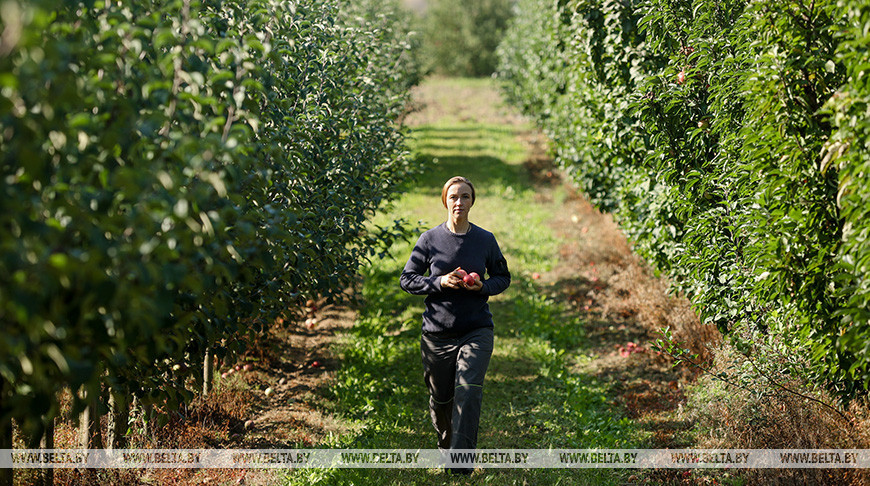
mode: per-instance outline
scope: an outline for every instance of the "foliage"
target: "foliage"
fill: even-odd
[[[746,355],[787,354],[776,369],[827,387],[843,400],[864,395],[870,385],[866,272],[868,263],[865,183],[866,171],[867,56],[866,46],[867,6],[824,1],[808,3],[785,0],[766,2],[689,0],[600,2],[587,0],[550,2],[523,0],[500,49],[501,71],[509,98],[536,118],[552,139],[560,162],[597,205],[615,212],[639,251],[691,298],[705,323],[715,323]]]
[[[631,163],[644,155],[643,138],[637,135],[637,124],[629,112],[630,95],[645,75],[646,65],[657,61],[647,53],[637,28],[638,15],[627,4],[608,3],[606,8],[594,2],[575,2],[568,6],[561,2],[520,1],[517,6],[517,14],[499,49],[501,63],[499,71],[509,101],[536,117],[551,140],[559,161],[576,161],[565,166],[586,193],[605,209],[614,209],[616,202],[615,185],[619,180],[633,176]]]
[[[459,0],[432,0],[429,4],[422,20],[422,24],[424,57],[428,64],[427,68],[439,74],[478,77],[491,75],[497,67],[496,49],[501,41],[508,21],[512,15],[513,0],[477,0],[470,2]]]
[[[866,388],[870,382],[870,283],[866,276],[870,273],[870,168],[870,81],[868,47],[870,43],[870,1],[839,2],[839,10],[847,21],[847,28],[836,32],[838,42],[836,61],[845,68],[846,82],[829,98],[825,110],[833,127],[833,133],[822,149],[820,166],[821,172],[838,171],[837,201],[842,221],[842,242],[838,255],[838,262],[842,271],[836,292],[842,303],[838,311],[842,333],[834,342],[838,352],[854,354],[856,358],[852,368],[846,370],[854,380],[862,380]]]
[[[0,56],[0,318],[5,332],[0,342],[3,421],[16,416],[29,432],[38,432],[40,416],[55,414],[53,395],[63,386],[98,393],[102,383],[138,395],[144,403],[176,404],[191,397],[186,369],[201,365],[205,349],[211,346],[217,355],[241,349],[247,333],[259,332],[312,296],[333,299],[346,287],[376,241],[391,236],[365,233],[365,218],[393,196],[391,189],[412,171],[397,121],[418,70],[406,23],[394,4],[370,1],[160,0],[129,2],[2,2],[4,39]]]

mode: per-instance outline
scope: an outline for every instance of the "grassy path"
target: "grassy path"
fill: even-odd
[[[571,248],[572,233],[557,229],[570,217],[579,234],[589,230],[582,219],[602,216],[583,206],[545,167],[541,170],[533,129],[501,105],[490,80],[430,80],[419,90],[424,109],[411,117],[413,149],[426,170],[424,175],[377,223],[401,217],[427,228],[442,222],[446,214],[440,204],[440,185],[452,175],[467,175],[475,184],[479,194],[469,219],[496,234],[514,275],[510,290],[490,300],[496,323],[495,350],[487,377],[479,448],[630,448],[648,445],[653,430],[632,419],[624,403],[615,399],[632,382],[614,360],[604,333],[618,340],[638,339],[628,327],[605,315],[595,297],[612,252],[628,250],[606,241],[595,250],[596,260],[583,262]],[[435,448],[419,354],[419,333],[422,298],[401,292],[397,279],[414,242],[392,247],[391,256],[371,263],[364,276],[363,302],[356,324],[338,339],[341,366],[329,387],[320,391],[322,411],[344,421],[347,433],[337,434],[314,446],[361,448]],[[293,471],[286,477],[290,484],[401,485],[455,484],[529,485],[620,484],[637,471],[603,470],[488,469],[469,478],[453,478],[435,470],[338,470]],[[615,369],[602,370],[610,362]]]

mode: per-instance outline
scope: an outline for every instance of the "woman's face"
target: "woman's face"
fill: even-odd
[[[467,217],[469,211],[472,205],[472,192],[470,186],[464,183],[457,183],[449,186],[446,197],[447,209],[451,216],[455,218]]]

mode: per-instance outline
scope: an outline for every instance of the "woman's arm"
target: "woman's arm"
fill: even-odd
[[[409,293],[416,295],[420,295],[429,294],[441,291],[441,276],[425,276],[429,269],[428,247],[422,235],[418,240],[404,268],[400,277],[400,285],[402,289]]]
[[[489,278],[483,281],[483,286],[481,292],[487,295],[495,295],[501,293],[509,287],[511,281],[511,277],[506,260],[501,252],[497,242],[493,239],[492,246],[487,257],[486,265]]]

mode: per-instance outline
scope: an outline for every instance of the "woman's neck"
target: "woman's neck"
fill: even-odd
[[[466,219],[459,219],[447,218],[447,229],[449,229],[451,233],[455,233],[461,235],[467,233],[471,227],[471,223]]]
[[[457,234],[463,234],[467,233],[470,228],[470,223],[467,219],[463,219],[457,220],[453,218],[448,218],[446,222],[446,226],[452,233]]]

